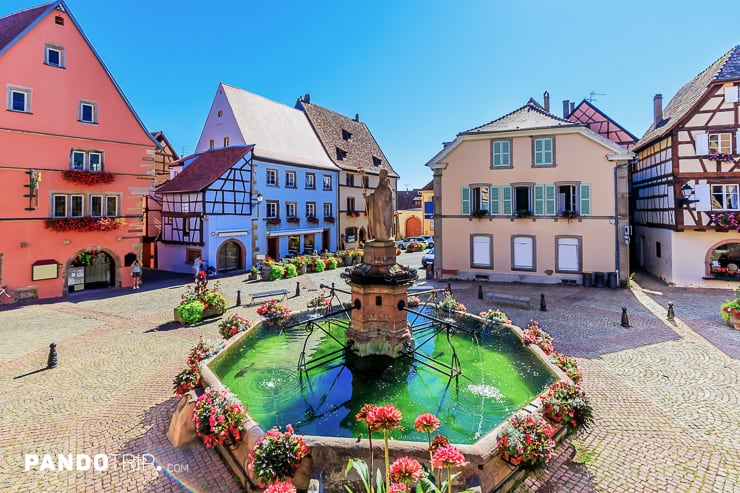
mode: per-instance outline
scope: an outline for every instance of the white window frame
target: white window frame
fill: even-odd
[[[225,136],[223,140],[223,146],[224,148],[229,147],[229,143],[230,141],[228,136]]]
[[[98,124],[98,116],[97,103],[90,101],[84,100],[80,100],[79,105],[79,122],[83,123],[92,124]],[[84,113],[86,107],[90,107],[92,115],[90,120],[84,119]]]
[[[315,175],[314,173],[306,173],[305,178],[305,188],[308,189],[314,189],[316,188],[316,184]]]
[[[323,175],[323,181],[322,179],[323,186],[322,190],[325,191],[331,191],[333,188],[333,180],[331,175]]]
[[[88,151],[76,149],[72,149],[70,156],[70,169],[72,170],[98,172],[103,172],[103,153],[99,151]],[[79,155],[82,159],[82,163],[81,167],[75,167],[75,157]],[[94,160],[97,160],[97,165],[92,164]]]
[[[285,187],[288,188],[296,188],[296,172],[294,171],[286,171],[285,182],[286,180]]]
[[[115,195],[109,195],[105,197],[105,215],[108,217],[116,217],[119,215],[118,211],[119,197]],[[113,199],[114,203],[112,214],[111,215],[111,211],[110,202]]]
[[[68,213],[69,217],[82,217],[85,215],[84,204],[85,203],[84,199],[84,195],[78,194],[71,194],[69,197],[69,209]],[[74,203],[76,199],[79,200],[80,210],[80,215],[74,214]]]
[[[8,84],[7,87],[7,110],[20,113],[32,113],[32,89]],[[14,107],[13,94],[22,94],[24,97],[23,109],[15,109]]]
[[[45,44],[44,57],[44,63],[49,66],[59,68],[65,68],[65,51],[63,46],[48,43]],[[51,51],[59,53],[59,64],[51,63],[49,55]]]
[[[736,184],[711,184],[711,198],[712,210],[736,211],[740,210],[740,185]],[[714,190],[720,187],[721,201],[717,200],[718,192]],[[733,208],[733,198],[735,203]]]
[[[556,272],[578,273],[582,271],[581,260],[581,253],[582,243],[581,238],[570,236],[558,236],[556,239]],[[572,253],[572,248],[575,247],[575,265],[571,266],[565,266],[561,265],[561,258],[565,257],[566,254]]]
[[[713,132],[708,134],[708,154],[712,154],[716,152],[727,154],[733,154],[732,136],[732,132],[728,131],[724,132]]]
[[[492,160],[491,164],[492,168],[508,168],[512,167],[511,153],[512,141],[507,139],[505,140],[496,140],[491,143]],[[506,146],[506,150],[502,148]]]
[[[279,202],[275,201],[270,201],[266,203],[266,217],[269,218],[278,218],[279,204]]]
[[[68,213],[68,207],[69,203],[68,196],[64,194],[52,194],[52,217],[66,217]],[[57,203],[57,199],[63,199],[64,208],[64,213],[61,215],[57,214],[56,207]]]
[[[103,168],[102,153],[98,152],[89,152],[87,154],[88,166],[88,170],[92,172],[102,172]],[[94,167],[93,162],[93,157],[97,158],[97,163]]]
[[[102,217],[104,214],[104,195],[90,195],[89,200],[89,204],[90,216],[95,217]],[[95,199],[98,199],[99,202],[96,211],[96,207],[94,204]]]
[[[295,202],[286,202],[286,217],[297,217],[297,203]]]
[[[487,234],[475,234],[470,236],[470,264],[471,268],[484,268],[493,269],[493,235]]]
[[[71,153],[70,169],[75,170],[81,171],[85,170],[86,166],[86,151],[73,150]],[[80,167],[76,167],[75,162],[75,156],[82,156],[82,161]]]
[[[278,186],[278,171],[275,169],[268,168],[267,170],[266,168],[266,185],[269,186]]]
[[[536,271],[536,241],[532,236],[518,235],[516,236],[512,236],[511,246],[512,244],[512,270]],[[526,248],[528,248],[530,253],[529,258],[526,258]]]
[[[532,151],[533,153],[533,166],[550,166],[554,165],[555,145],[554,137],[541,137],[533,139]],[[550,150],[545,150],[545,142],[550,141]],[[538,150],[538,144],[541,144],[541,149]]]
[[[306,205],[306,216],[309,217],[316,217],[316,206],[315,202],[307,202]]]
[[[324,217],[333,217],[333,210],[332,203],[324,203],[323,205],[324,213]]]

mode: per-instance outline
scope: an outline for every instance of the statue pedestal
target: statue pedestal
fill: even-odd
[[[352,310],[350,327],[346,332],[346,341],[353,341],[352,349],[361,357],[373,355],[381,355],[393,358],[399,357],[405,343],[413,344],[411,333],[407,322],[407,312],[398,309],[398,301],[407,301],[407,285],[357,284],[350,282],[352,290],[352,300],[360,300],[361,308],[356,310]]]

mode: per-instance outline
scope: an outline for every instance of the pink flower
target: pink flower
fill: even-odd
[[[409,457],[405,456],[399,458],[391,464],[389,469],[390,473],[390,477],[392,481],[403,482],[413,481],[414,482],[420,481],[424,475],[421,465],[418,461]]]
[[[433,468],[462,467],[468,464],[464,457],[456,447],[450,445],[448,446],[439,448],[434,454],[433,459]]]
[[[286,480],[281,482],[280,481],[272,483],[266,488],[264,493],[296,493],[297,490],[290,480]]]
[[[389,405],[377,406],[369,411],[366,418],[369,427],[371,431],[389,431],[393,429],[402,429],[400,422],[402,418],[402,412],[393,405],[387,404]]]
[[[421,413],[416,419],[414,423],[414,428],[419,432],[423,432],[430,433],[434,431],[439,428],[440,424],[439,419],[433,414],[429,413]]]
[[[404,483],[392,482],[390,484],[390,488],[389,493],[406,493],[406,487]]]

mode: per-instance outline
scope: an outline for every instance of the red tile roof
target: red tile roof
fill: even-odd
[[[191,155],[173,163],[169,166],[177,166],[184,163],[189,163],[179,174],[156,189],[157,193],[192,192],[202,191],[209,186],[240,159],[253,150],[254,146],[239,146],[207,151],[203,153]]]
[[[6,16],[0,19],[0,53],[19,35],[41,16],[54,2],[23,10]]]

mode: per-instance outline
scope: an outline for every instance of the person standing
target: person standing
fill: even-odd
[[[140,289],[141,276],[142,272],[141,265],[137,257],[131,265],[131,276],[133,280],[133,289]]]
[[[200,274],[201,270],[203,270],[203,263],[200,256],[197,256],[194,261],[193,264],[194,281],[198,283],[198,278]]]

